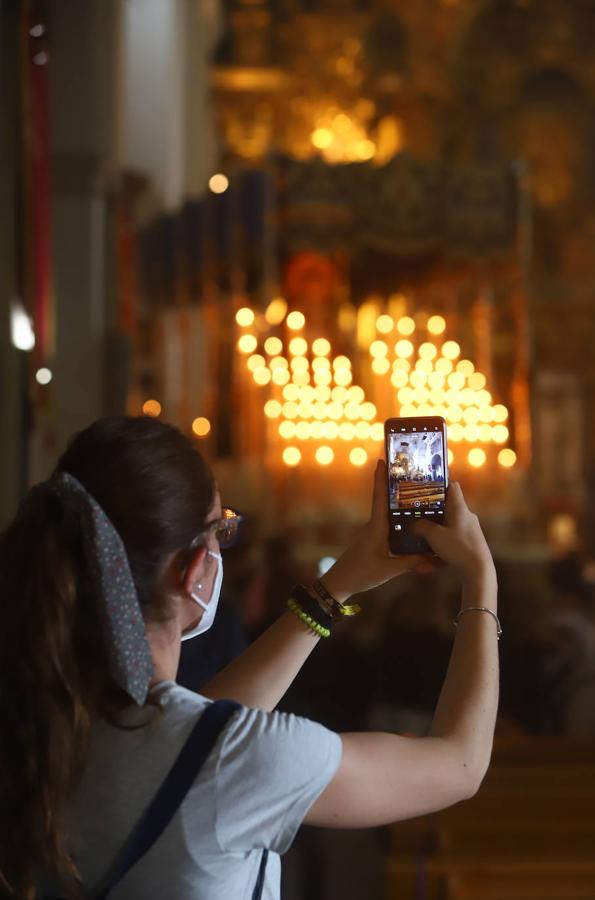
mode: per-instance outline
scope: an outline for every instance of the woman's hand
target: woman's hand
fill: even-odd
[[[438,525],[425,519],[414,523],[412,531],[425,539],[440,558],[458,572],[465,583],[473,582],[486,577],[495,578],[495,570],[490,550],[484,536],[477,516],[468,509],[459,482],[450,482],[445,509],[445,525]]]
[[[388,540],[388,507],[386,466],[383,460],[378,460],[374,476],[374,486],[371,516],[369,521],[358,533],[356,537],[333,566],[321,579],[326,587],[337,601],[342,602],[351,595],[369,590],[407,572],[430,572],[441,564],[428,555],[405,555],[398,557],[390,556]]]

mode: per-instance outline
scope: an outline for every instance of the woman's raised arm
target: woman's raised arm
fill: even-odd
[[[343,753],[341,764],[334,778],[310,809],[305,821],[310,824],[331,827],[371,827],[432,812],[470,797],[477,791],[489,764],[498,704],[498,682],[497,621],[491,613],[497,613],[497,585],[494,567],[477,519],[467,508],[459,484],[452,484],[448,493],[446,527],[420,521],[416,527],[441,557],[458,569],[463,579],[462,610],[467,610],[460,618],[450,663],[428,737],[412,738],[382,733],[355,733],[342,735]]]
[[[251,707],[272,710],[281,700],[320,638],[292,612],[287,611],[238,657],[201,688],[201,693],[212,699],[231,698]],[[366,591],[406,572],[414,570],[429,571],[435,564],[425,556],[390,557],[388,547],[386,476],[384,463],[379,460],[375,474],[371,517],[336,563],[324,576],[324,584],[337,601],[343,602],[353,594]],[[351,627],[348,621],[340,627]]]

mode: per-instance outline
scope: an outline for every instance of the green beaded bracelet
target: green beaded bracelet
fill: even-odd
[[[289,609],[303,621],[308,627],[322,638],[326,638],[330,637],[331,631],[314,620],[309,614],[305,612],[299,604],[294,598],[290,597],[287,602]]]

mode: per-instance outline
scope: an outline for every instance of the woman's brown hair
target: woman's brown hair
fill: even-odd
[[[20,900],[37,899],[36,876],[43,871],[62,885],[64,897],[83,897],[76,862],[69,852],[64,818],[67,800],[84,768],[92,723],[99,716],[108,716],[127,701],[110,677],[107,652],[102,635],[97,599],[86,563],[79,523],[54,492],[42,485],[30,490],[0,542],[0,890]],[[215,494],[213,476],[199,453],[179,430],[150,417],[101,419],[74,437],[55,469],[75,476],[105,511],[124,542],[145,620],[162,619],[168,614],[156,589],[162,564],[172,552],[187,549],[205,525]]]

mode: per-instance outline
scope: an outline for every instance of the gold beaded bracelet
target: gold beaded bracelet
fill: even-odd
[[[330,637],[331,631],[314,620],[309,614],[305,612],[299,604],[294,598],[290,597],[287,602],[289,609],[299,618],[314,632],[320,637],[325,638]]]
[[[361,606],[354,604],[348,605],[337,601],[327,589],[321,579],[316,579],[311,586],[316,595],[317,600],[327,614],[334,619],[343,616],[352,616],[361,612]]]

